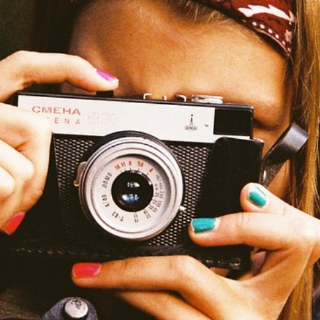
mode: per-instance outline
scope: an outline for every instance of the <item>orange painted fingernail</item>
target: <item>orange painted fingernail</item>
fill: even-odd
[[[4,228],[3,230],[6,234],[11,235],[15,232],[23,220],[25,216],[26,213],[25,212],[22,212],[15,214],[7,224]]]
[[[78,263],[73,266],[72,273],[75,278],[88,278],[93,277],[99,274],[101,270],[102,265],[99,263]]]

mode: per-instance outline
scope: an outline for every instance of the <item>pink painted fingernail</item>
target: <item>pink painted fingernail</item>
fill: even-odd
[[[102,70],[98,69],[96,70],[99,75],[106,80],[111,82],[114,81],[118,81],[118,79],[114,76]]]
[[[3,230],[6,234],[11,235],[15,232],[23,220],[25,216],[26,213],[25,212],[22,212],[15,214],[7,224],[4,228]]]
[[[73,266],[72,273],[75,278],[88,278],[93,277],[99,274],[101,270],[102,266],[100,263],[78,263]]]

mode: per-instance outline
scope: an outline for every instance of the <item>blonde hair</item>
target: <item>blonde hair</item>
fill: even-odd
[[[320,0],[297,0],[297,24],[292,61],[293,63],[292,88],[293,92],[292,107],[292,120],[296,122],[306,130],[310,135],[307,147],[303,155],[293,163],[291,177],[293,186],[291,200],[293,205],[308,214],[319,217],[319,199],[318,188],[319,154],[318,150],[319,128],[320,84],[320,26],[319,22],[320,8]],[[282,319],[299,320],[311,320],[313,283],[313,270],[310,268],[305,271],[303,276],[290,297],[283,312]],[[319,272],[315,266],[315,273]]]
[[[318,144],[320,93],[320,25],[319,21],[320,11],[320,0],[296,0],[297,24],[294,40],[292,58],[288,60],[288,74],[291,86],[292,94],[291,119],[307,131],[310,135],[307,147],[291,164],[291,190],[290,203],[308,214],[319,217],[318,194],[318,175],[319,165]],[[304,272],[300,281],[290,296],[279,319],[284,320],[310,320],[312,315],[313,271],[311,267]],[[196,21],[202,22],[209,21],[222,21],[229,18],[218,12],[191,0],[165,0],[171,5]]]

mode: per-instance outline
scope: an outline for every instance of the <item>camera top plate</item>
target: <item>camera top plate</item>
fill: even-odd
[[[50,120],[54,134],[90,136],[104,136],[110,133],[127,130],[140,131],[142,127],[144,132],[155,136],[164,141],[180,141],[196,143],[213,143],[222,136],[238,137],[242,139],[252,139],[253,125],[253,107],[247,105],[224,103],[220,104],[170,101],[114,98],[104,98],[93,96],[74,95],[36,94],[21,91],[18,95],[18,108],[45,115]]]

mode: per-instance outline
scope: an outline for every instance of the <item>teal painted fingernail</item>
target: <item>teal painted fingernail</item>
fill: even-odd
[[[199,219],[194,219],[191,221],[191,225],[194,232],[196,233],[200,233],[216,229],[219,225],[220,221],[220,219],[214,218],[197,218]]]
[[[267,201],[267,197],[265,193],[260,187],[255,184],[251,184],[249,188],[249,200],[254,204],[260,207],[262,207],[266,205]]]

